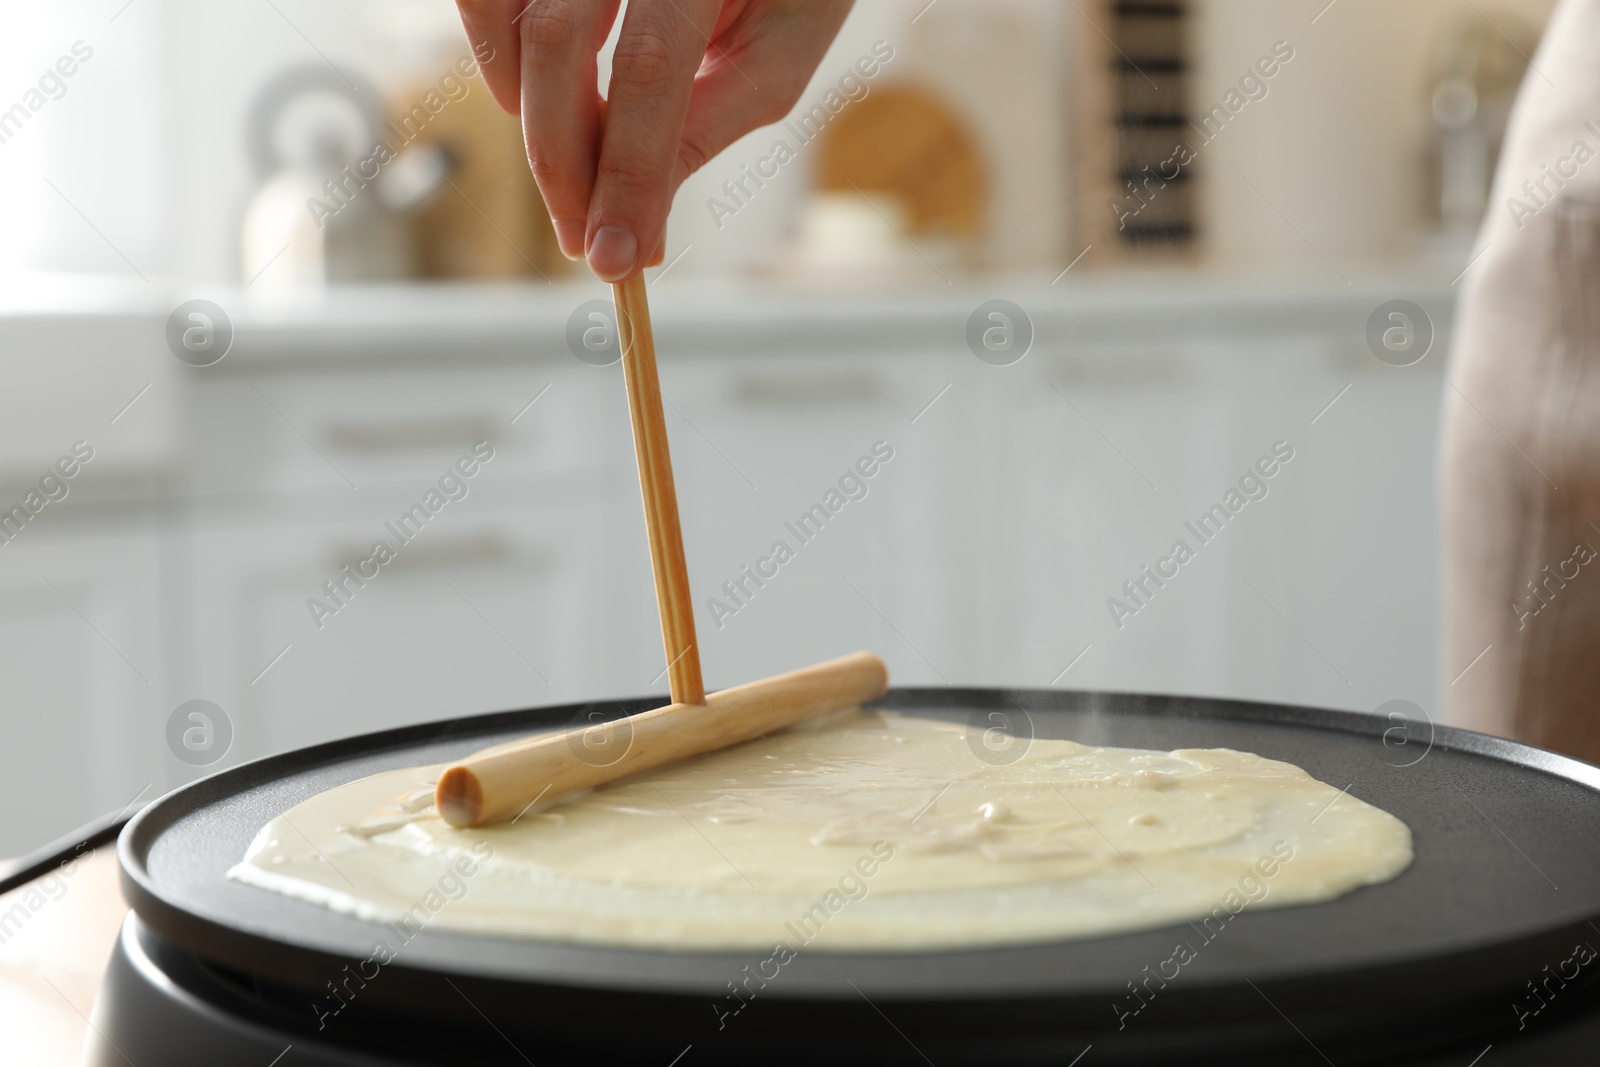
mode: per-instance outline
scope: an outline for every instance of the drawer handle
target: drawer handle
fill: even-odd
[[[365,452],[370,453],[465,445],[474,441],[491,439],[493,422],[488,416],[459,417],[358,423],[354,422],[337,422],[328,424],[324,430],[324,438],[332,445],[346,452]]]
[[[732,395],[735,402],[743,405],[774,407],[819,407],[878,402],[888,399],[890,391],[882,376],[869,372],[842,372],[801,376],[747,375],[734,379]]]
[[[546,545],[528,548],[513,545],[504,536],[494,533],[481,533],[431,539],[423,535],[413,542],[399,547],[392,561],[381,566],[380,573],[409,572],[469,566],[514,567],[542,572],[552,569],[554,554]],[[332,570],[369,558],[372,552],[370,543],[363,545],[348,544],[335,553],[331,566]],[[393,548],[393,537],[386,538]]]

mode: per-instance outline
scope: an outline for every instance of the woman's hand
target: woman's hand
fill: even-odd
[[[608,98],[602,101],[597,88],[597,53],[611,31],[621,0],[456,0],[475,54],[490,57],[480,64],[489,89],[502,108],[521,117],[528,157],[565,256],[585,259],[598,277],[614,282],[660,260],[667,214],[676,189],[687,177],[741,135],[785,116],[804,88],[851,7],[852,0],[630,0],[615,50]]]

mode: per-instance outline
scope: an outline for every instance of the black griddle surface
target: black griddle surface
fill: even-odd
[[[1184,940],[1199,951],[1165,998],[1258,987],[1311,994],[1330,981],[1347,996],[1354,980],[1373,997],[1403,994],[1414,1008],[1421,1000],[1495,998],[1564,958],[1579,934],[1599,944],[1600,880],[1600,768],[1513,742],[1425,723],[1408,725],[1352,713],[1198,698],[1028,690],[896,689],[874,707],[960,721],[998,710],[1039,737],[1143,748],[1228,747],[1288,761],[1407,822],[1414,834],[1416,862],[1394,881],[1318,905],[1244,911],[1208,944],[1188,924],[1102,938],[979,950],[896,953],[800,952],[762,997],[797,1002],[856,997],[922,1004],[1018,1001],[1083,1006],[1108,1020],[1130,986]],[[593,710],[629,715],[661,704],[657,698],[500,713],[388,731],[260,759],[176,790],[138,815],[119,840],[124,892],[141,919],[170,943],[229,970],[317,990],[341,962],[367,958],[388,929],[224,878],[265,822],[320,791],[387,769],[452,759],[490,743],[580,721]],[[729,981],[768,953],[642,951],[428,931],[409,943],[390,969],[458,980],[648,997],[725,998]],[[373,998],[402,993],[405,982],[374,983]]]

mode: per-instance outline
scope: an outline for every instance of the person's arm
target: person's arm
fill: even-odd
[[[1600,40],[1600,0],[1560,3],[1527,72],[1505,133],[1478,250],[1462,273],[1453,347],[1445,380],[1441,441],[1444,653],[1439,687],[1450,723],[1514,738],[1592,761],[1600,761],[1600,599],[1595,592],[1600,563],[1600,335],[1594,302],[1600,271],[1600,168],[1574,162],[1575,141],[1587,139],[1600,84],[1592,50]]]
[[[853,4],[846,0],[631,0],[623,20],[605,102],[597,90],[597,54],[616,21],[620,0],[456,0],[474,51],[490,56],[481,66],[489,89],[502,108],[521,117],[529,162],[553,221],[562,252],[573,260],[584,258],[600,279],[616,281],[660,259],[667,216],[675,190],[689,175],[743,134],[784,117],[800,95]]]

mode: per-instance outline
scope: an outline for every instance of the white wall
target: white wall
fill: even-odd
[[[122,0],[70,5],[6,4],[0,14],[0,110],[16,104],[79,41],[91,54],[65,82],[66,91],[34,112],[19,133],[0,145],[0,203],[4,204],[0,249],[0,269],[24,265],[136,277],[157,275],[167,269],[169,219],[165,189],[167,181],[165,83],[160,25],[165,9],[161,0],[151,0],[139,19],[139,3],[113,21]]]
[[[1324,257],[1347,275],[1373,263],[1410,255],[1421,231],[1430,92],[1429,73],[1436,40],[1453,19],[1491,17],[1509,29],[1514,17],[1539,27],[1549,15],[1554,0],[1505,0],[1478,5],[1456,0],[1338,0],[1311,23],[1327,0],[1207,0],[1197,5],[1196,44],[1199,66],[1193,87],[1196,114],[1216,102],[1279,39],[1293,45],[1295,56],[1270,83],[1270,95],[1247,105],[1213,142],[1199,149],[1205,217],[1217,222],[1206,238],[1213,258],[1221,263],[1277,263],[1297,265],[1339,281]]]

